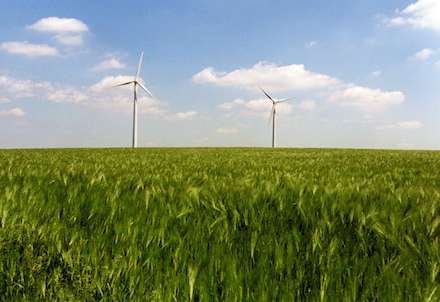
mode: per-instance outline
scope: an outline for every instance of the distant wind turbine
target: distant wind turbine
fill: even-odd
[[[292,99],[293,98],[288,98],[280,100],[276,100],[269,95],[264,89],[260,88],[264,95],[271,101],[272,105],[269,121],[272,120],[272,148],[275,148],[275,130],[276,122],[275,124],[276,116],[276,107],[278,104],[286,102]]]
[[[136,75],[134,80],[113,86],[113,87],[117,87],[122,86],[133,84],[134,91],[133,112],[133,119],[132,140],[132,146],[133,148],[137,148],[138,144],[137,129],[138,129],[137,112],[137,86],[139,86],[152,98],[154,97],[153,96],[151,92],[140,82],[140,71],[142,66],[143,60],[143,53],[142,51],[140,58],[138,66]]]

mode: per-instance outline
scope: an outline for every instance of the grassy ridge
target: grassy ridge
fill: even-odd
[[[0,294],[0,300],[66,300],[229,301],[440,301],[440,153],[421,152],[331,150],[205,149],[146,149],[142,150],[44,150],[0,151]]]

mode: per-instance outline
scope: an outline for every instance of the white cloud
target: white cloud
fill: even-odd
[[[78,46],[83,44],[83,39],[82,35],[78,34],[56,34],[54,38],[60,43],[69,46]]]
[[[36,98],[59,103],[78,103],[86,101],[91,97],[76,88],[68,87],[58,87],[48,82],[43,82],[28,80],[21,80],[0,74],[0,92],[6,96],[5,100],[11,99]]]
[[[133,76],[121,75],[115,76],[107,76],[88,88],[89,100],[87,105],[94,107],[120,112],[131,113],[133,104],[132,86],[130,85],[119,87],[112,87],[112,86],[133,80]],[[146,96],[142,91],[139,91],[139,111],[144,114],[153,114],[164,119],[171,120],[189,120],[193,118],[198,114],[196,111],[176,112],[170,111],[164,103]]]
[[[373,71],[371,74],[372,77],[377,78],[381,76],[382,75],[382,71],[380,70],[375,70],[377,71]]]
[[[382,91],[378,89],[371,89],[366,87],[358,86],[351,86],[344,89],[335,92],[331,94],[329,99],[331,103],[332,102],[339,104],[343,106],[349,106],[356,107],[362,110],[369,112],[374,112],[383,111],[389,108],[390,106],[400,104],[405,100],[405,96],[402,92],[398,91]]]
[[[57,56],[59,53],[57,49],[48,45],[44,44],[32,44],[26,41],[22,42],[14,41],[9,42],[5,42],[0,44],[0,48],[8,52],[8,53],[22,55],[30,57]]]
[[[125,76],[121,75],[113,77],[105,77],[95,84],[88,87],[69,87],[53,84],[49,82],[42,82],[16,79],[5,75],[0,75],[0,93],[2,96],[0,100],[6,102],[11,99],[29,99],[54,102],[55,103],[70,103],[100,110],[108,110],[120,113],[130,114],[132,112],[133,104],[132,86],[128,85],[123,87],[115,88],[111,88],[112,85],[133,80],[133,76]],[[140,91],[138,96],[139,108],[140,114],[151,114],[167,120],[189,120],[197,115],[197,111],[175,112],[168,109],[165,103],[147,96]],[[15,114],[18,114],[15,109]]]
[[[164,118],[169,114],[170,114],[169,111],[164,104],[156,99],[153,99],[149,97],[145,96],[140,98],[139,97],[140,111],[141,113],[146,114],[151,114]],[[130,113],[132,112],[133,104],[132,100],[129,100],[130,106]]]
[[[243,104],[244,108],[248,109],[248,110],[257,112],[266,111],[270,111],[270,109],[272,106],[272,105],[269,100],[262,98],[261,99],[257,99],[251,100],[248,101]],[[291,105],[290,104],[286,104],[290,109]],[[280,105],[284,105],[285,104],[280,104]]]
[[[225,111],[228,111],[234,108],[238,105],[241,105],[245,103],[245,101],[241,99],[237,99],[231,102],[221,103],[223,104],[218,105],[218,108]]]
[[[0,117],[22,117],[26,114],[25,113],[21,108],[16,107],[8,110],[1,110],[0,113]]]
[[[126,114],[131,114],[133,109],[133,98],[132,94],[122,93],[105,93],[91,94],[88,99],[86,103],[84,103],[85,106],[102,110],[106,110]],[[164,105],[160,102],[154,99],[146,97],[140,97],[138,100],[138,109],[141,114],[151,114],[156,115],[160,117],[165,117],[167,111]]]
[[[133,104],[133,86],[129,85],[118,87],[112,87],[122,83],[133,81],[133,76],[123,75],[118,75],[116,76],[107,76],[91,86],[87,89],[88,99],[87,104],[94,107],[120,112],[131,112]],[[176,113],[171,111],[161,102],[156,99],[153,99],[145,95],[145,93],[140,89],[138,93],[139,108],[140,112],[146,114],[153,114],[168,120],[189,120],[197,115],[197,111],[178,112]],[[139,80],[143,83],[143,79]]]
[[[89,100],[87,105],[93,107],[111,110],[117,112],[122,112],[129,113],[132,111],[133,103],[133,86],[129,85],[118,87],[112,87],[125,82],[133,81],[133,76],[123,75],[118,75],[116,76],[107,76],[91,86],[86,90]],[[163,117],[169,112],[164,105],[156,99],[152,99],[144,94],[143,91],[139,91],[138,96],[139,111],[144,114],[154,114]]]
[[[133,81],[134,77],[133,76],[125,75],[119,75],[115,76],[107,76],[102,79],[98,82],[91,86],[90,89],[93,92],[102,92],[111,89],[116,89],[113,86],[123,83]],[[123,89],[123,88],[132,90],[130,85],[125,86],[119,87],[119,89]]]
[[[440,32],[440,1],[436,0],[418,0],[408,6],[395,17],[387,20],[387,23],[392,26],[411,26],[415,28],[424,29],[428,29]]]
[[[427,60],[432,57],[435,53],[436,51],[432,49],[428,48],[425,48],[416,53],[413,57],[418,60],[423,61]]]
[[[56,41],[62,44],[69,46],[78,46],[83,44],[83,34],[89,31],[88,26],[82,21],[78,19],[72,18],[46,17],[48,18],[43,18],[31,25],[27,26],[27,28],[35,31],[53,34]]]
[[[322,74],[312,72],[305,69],[304,65],[287,65],[281,66],[266,62],[259,62],[252,67],[247,69],[238,69],[231,72],[217,72],[211,67],[205,69],[194,75],[192,79],[195,83],[204,84],[212,84],[225,87],[236,87],[254,90],[259,86],[261,86],[268,90],[273,91],[304,90],[312,90],[330,87],[339,84],[338,80]]]
[[[54,88],[52,86],[49,82],[41,82],[29,80],[21,80],[17,79],[4,75],[0,75],[0,90],[4,97],[11,99],[31,97],[37,95],[41,95]]]
[[[184,120],[192,119],[194,117],[198,114],[196,111],[189,111],[185,112],[178,112],[169,116],[172,118],[174,117],[175,119]]]
[[[121,62],[115,57],[111,57],[99,63],[92,68],[93,71],[101,71],[115,69],[120,69],[125,68],[125,64],[124,64]]]
[[[377,129],[418,129],[423,127],[423,125],[420,121],[414,120],[410,120],[412,121],[406,121],[398,122],[394,124],[390,124],[377,127],[379,128]]]
[[[308,49],[315,47],[318,43],[318,41],[314,40],[310,41],[306,43],[306,48],[310,48]]]
[[[254,99],[247,101],[241,99],[237,99],[231,102],[224,103],[219,105],[218,108],[224,111],[230,111],[234,109],[238,109],[242,115],[250,115],[265,116],[270,112],[272,105],[267,99],[261,98],[259,99]],[[286,114],[290,113],[294,107],[288,103],[281,103],[277,105],[277,113]]]
[[[230,111],[234,109],[239,109],[241,112],[241,114],[248,115],[261,115],[262,117],[266,117],[266,114],[270,112],[272,104],[266,99],[262,98],[246,101],[241,99],[237,99],[231,102],[227,102],[219,105],[218,108],[224,111]],[[290,114],[293,110],[310,111],[315,110],[317,106],[315,101],[311,100],[303,100],[299,102],[293,100],[289,103],[282,103],[277,106],[277,113],[286,114]]]
[[[46,17],[48,18],[43,18],[39,20],[33,24],[28,26],[29,29],[41,32],[55,33],[59,34],[64,33],[62,34],[71,33],[81,33],[89,31],[88,27],[83,21],[73,18]]]
[[[54,102],[61,103],[69,102],[74,103],[78,103],[83,102],[89,99],[89,98],[90,97],[74,88],[63,88],[59,89],[54,89],[47,92],[47,99]]]
[[[5,97],[0,97],[0,104],[10,103],[11,102],[9,98]]]
[[[218,86],[231,87],[239,87],[252,90],[260,85],[270,91],[285,91],[306,90],[310,93],[314,93],[320,95],[328,95],[330,101],[341,106],[352,106],[365,111],[370,112],[386,110],[392,105],[400,104],[404,101],[405,97],[403,93],[399,91],[383,91],[359,86],[341,81],[333,77],[306,70],[303,65],[290,65],[280,66],[265,62],[260,62],[249,69],[238,69],[228,73],[224,72],[217,72],[211,67],[203,70],[193,76],[194,83],[210,83]],[[223,110],[230,110],[238,105],[242,105],[254,111],[256,107],[271,106],[262,100],[254,100],[246,102],[240,99],[234,100],[236,101],[224,103],[217,107]],[[289,110],[294,108],[301,109],[312,110],[316,107],[316,103],[305,103],[299,106],[293,102],[294,106],[288,105]],[[376,71],[374,75],[379,76],[381,71]]]
[[[217,133],[227,135],[235,134],[239,133],[239,130],[236,128],[218,128],[216,131]]]

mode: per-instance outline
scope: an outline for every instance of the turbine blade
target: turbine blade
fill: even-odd
[[[143,52],[141,52],[141,54],[137,70],[135,81],[138,81],[139,80],[140,72],[142,66],[143,60]]]
[[[151,98],[154,98],[153,94],[142,84],[140,82],[136,82]]]
[[[127,82],[120,84],[112,86],[112,87],[116,87],[128,85],[136,82],[134,81],[131,81]]]
[[[264,94],[264,95],[272,101],[272,103],[275,103],[275,101],[263,88],[259,87],[260,89]]]
[[[293,99],[294,98],[286,98],[281,100],[280,100],[275,103],[279,104],[277,103],[282,103],[287,102]]]

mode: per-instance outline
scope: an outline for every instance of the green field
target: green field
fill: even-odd
[[[96,301],[435,301],[440,301],[440,152],[396,151],[269,149],[125,149],[67,150],[0,150],[0,301]]]

